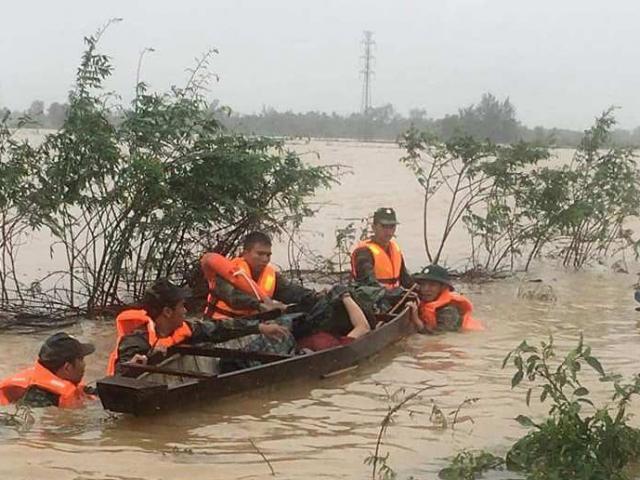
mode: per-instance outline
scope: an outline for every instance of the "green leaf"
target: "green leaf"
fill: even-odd
[[[527,427],[536,427],[536,424],[528,417],[524,415],[519,415],[514,419],[521,425]]]
[[[537,352],[537,348],[533,346],[528,345],[528,343],[524,339],[518,347],[518,351],[519,350],[523,353],[533,353]]]
[[[533,389],[531,388],[529,388],[526,395],[526,405],[528,406],[530,405],[530,401],[531,395]]]
[[[511,384],[513,388],[519,384],[522,381],[524,373],[522,370],[518,370],[512,378]]]
[[[510,358],[513,352],[511,350],[505,357],[503,360],[501,368],[504,369]]]
[[[543,390],[540,396],[540,402],[543,403],[546,399],[548,395],[549,391],[548,390],[548,386],[544,385]]]
[[[595,370],[602,376],[605,376],[605,372],[602,366],[597,358],[590,356],[585,356],[585,361]]]
[[[577,398],[576,401],[579,402],[588,404],[594,407],[595,407],[594,403],[590,400],[587,398]]]
[[[519,369],[517,370],[522,370],[523,366],[523,364],[522,357],[518,355],[514,359],[514,365]]]
[[[578,387],[580,388],[575,389],[573,393],[576,396],[584,396],[589,394],[589,390],[587,388],[583,387]]]

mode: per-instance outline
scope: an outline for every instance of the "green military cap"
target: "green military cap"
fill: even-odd
[[[60,332],[48,337],[41,348],[38,357],[41,362],[58,362],[61,364],[75,360],[77,358],[82,358],[94,352],[96,347],[90,343],[82,343],[74,337],[64,332]]]
[[[384,225],[394,225],[398,224],[398,223],[394,209],[389,207],[383,207],[385,208],[380,208],[375,211],[373,217],[373,223]]]
[[[433,281],[441,283],[448,286],[452,290],[454,290],[449,273],[446,269],[436,264],[433,264],[423,268],[419,273],[415,273],[412,277],[418,283],[428,281]]]

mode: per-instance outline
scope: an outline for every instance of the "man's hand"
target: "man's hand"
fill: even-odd
[[[261,305],[261,309],[263,309],[263,311],[267,311],[280,310],[283,312],[287,309],[287,305],[279,301],[275,300],[269,298],[269,299],[265,300]]]
[[[261,323],[259,326],[259,332],[269,338],[273,338],[280,339],[285,338],[291,334],[288,329],[280,325],[273,323]]]
[[[140,354],[135,354],[127,363],[131,364],[142,365],[147,365],[148,361],[148,357],[146,355]]]
[[[417,300],[411,299],[406,304],[410,310],[410,317],[416,328],[419,333],[428,334],[433,334],[434,332],[425,324],[420,320],[419,315],[419,306]]]
[[[407,300],[410,301],[419,302],[419,296],[417,292],[413,291],[414,292],[410,292],[407,296]]]

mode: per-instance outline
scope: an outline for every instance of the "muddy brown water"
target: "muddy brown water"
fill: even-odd
[[[578,273],[565,272],[548,265],[537,265],[530,277],[541,277],[553,287],[559,300],[553,305],[517,299],[520,278],[475,285],[460,285],[460,289],[474,301],[477,316],[487,323],[486,332],[435,336],[414,335],[383,352],[346,375],[315,382],[301,382],[186,408],[182,411],[155,417],[136,418],[106,413],[97,404],[83,411],[37,410],[35,424],[28,433],[0,426],[0,475],[14,479],[178,479],[187,478],[254,479],[271,477],[270,470],[256,447],[269,459],[278,479],[370,478],[370,468],[362,462],[373,452],[380,423],[390,403],[389,394],[403,388],[407,394],[427,384],[435,386],[399,413],[385,436],[382,451],[389,452],[389,464],[400,476],[433,479],[449,458],[461,448],[485,448],[499,454],[527,431],[512,419],[519,414],[541,416],[545,410],[536,404],[525,407],[525,388],[510,389],[512,370],[500,368],[504,355],[524,338],[540,341],[552,333],[560,351],[576,344],[580,331],[607,369],[629,375],[637,373],[640,358],[638,318],[632,296],[633,275],[615,274],[604,268]],[[316,142],[295,147],[301,151],[318,150],[324,163],[345,163],[355,170],[338,186],[317,196],[318,203],[328,202],[315,218],[305,224],[306,242],[327,254],[333,243],[333,229],[351,218],[360,218],[379,205],[395,205],[402,223],[397,234],[412,269],[423,265],[420,191],[412,177],[396,162],[400,151],[391,145],[367,145],[339,142]],[[0,333],[0,378],[30,364],[49,332],[25,335]],[[67,331],[96,343],[97,353],[88,358],[87,379],[100,378],[114,340],[112,323],[86,320]],[[478,400],[462,407],[456,427],[440,428],[429,419],[434,403],[447,414],[471,397]],[[464,235],[456,235],[447,253],[449,261],[463,263],[469,249]],[[278,243],[274,260],[286,265],[286,246]],[[597,399],[606,400],[605,387],[591,378]],[[39,255],[38,238],[32,241],[33,254],[24,267]],[[631,413],[640,413],[637,403]]]

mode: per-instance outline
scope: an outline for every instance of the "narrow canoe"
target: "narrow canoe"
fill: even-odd
[[[246,391],[304,378],[319,378],[333,375],[351,367],[415,331],[407,308],[394,316],[380,316],[381,326],[349,344],[302,355],[285,356],[266,353],[227,349],[209,345],[189,345],[174,347],[169,357],[158,365],[139,368],[143,372],[136,377],[123,377],[119,376],[105,377],[97,382],[97,392],[104,408],[111,411],[139,415],[147,415],[182,407],[188,403],[200,401],[210,402],[218,398]],[[259,360],[263,363],[258,366],[221,374],[216,373],[218,359],[225,357]]]

